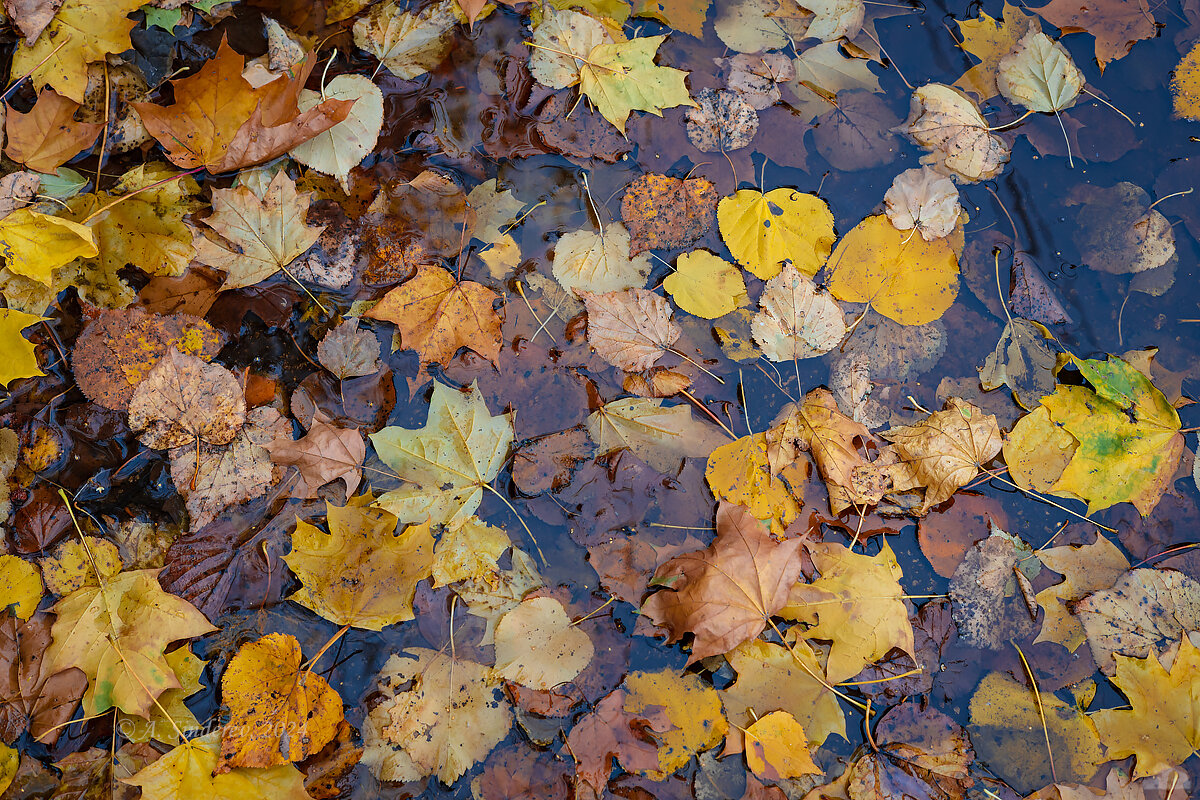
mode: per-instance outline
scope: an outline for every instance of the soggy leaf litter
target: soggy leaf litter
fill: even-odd
[[[0,784],[7,796],[306,797],[1004,798],[1185,797],[1194,793],[1200,732],[1200,566],[1194,441],[1196,169],[1188,150],[1200,99],[1196,4],[1117,2],[923,9],[840,0],[331,2],[300,10],[215,3],[99,6],[6,3],[11,61],[0,191],[5,407],[0,433],[6,610],[0,637]]]

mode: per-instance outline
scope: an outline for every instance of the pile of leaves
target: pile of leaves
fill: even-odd
[[[1200,557],[1194,551],[1200,466],[1184,439],[1197,346],[1182,309],[1193,301],[1196,163],[1187,156],[1200,116],[1200,3],[1056,0],[1034,10],[985,2],[971,19],[862,0],[330,0],[312,3],[6,1],[0,197],[0,415],[0,590],[0,797],[198,798],[472,797],[476,800],[624,798],[776,800],[1186,798],[1200,778]]]

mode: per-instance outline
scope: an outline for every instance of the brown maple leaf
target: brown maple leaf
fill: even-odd
[[[788,596],[801,571],[800,548],[804,540],[800,537],[778,542],[770,536],[765,526],[744,507],[722,503],[716,514],[717,537],[707,549],[677,556],[657,570],[653,584],[671,587],[651,596],[641,608],[655,623],[670,630],[669,641],[677,641],[688,631],[696,636],[688,664],[705,657],[724,653],[757,636],[766,628],[770,617],[787,604]]]
[[[4,126],[9,140],[4,152],[11,158],[26,165],[30,169],[44,173],[52,173],[60,166],[93,144],[103,127],[101,123],[76,122],[74,116],[81,106],[72,100],[61,96],[52,89],[44,88],[39,94],[36,103],[27,114],[9,109]]]
[[[301,114],[296,101],[316,61],[312,55],[290,73],[255,89],[243,76],[244,60],[223,38],[216,54],[194,75],[172,82],[175,103],[165,107],[150,103],[132,103],[151,135],[161,143],[173,163],[185,169],[203,167],[213,173],[226,172],[269,161],[328,130],[346,118],[353,101],[326,100]]]
[[[498,294],[480,284],[469,281],[457,281],[447,270],[431,265],[421,265],[414,277],[389,291],[365,316],[394,323],[400,333],[403,347],[417,351],[423,364],[439,363],[446,367],[461,347],[468,347],[498,366],[501,341],[501,317],[494,307]]]
[[[1063,34],[1085,32],[1095,36],[1095,54],[1102,74],[1109,62],[1120,58],[1127,54],[1136,41],[1156,36],[1158,28],[1147,0],[1053,0],[1042,8],[1031,9],[1061,30]]]
[[[45,668],[44,652],[51,642],[51,616],[37,612],[26,623],[9,614],[0,623],[0,737],[7,741],[13,741],[27,730],[31,730],[34,739],[52,746],[65,728],[59,727],[72,717],[87,686],[87,677],[81,670],[73,668],[51,674]]]
[[[366,447],[363,437],[357,429],[334,427],[319,415],[314,420],[308,433],[300,439],[294,441],[288,436],[271,441],[265,445],[274,463],[283,466],[295,466],[299,469],[301,478],[293,490],[294,497],[316,498],[318,488],[334,480],[341,479],[345,482],[347,498],[353,494],[361,480]]]
[[[659,767],[658,745],[651,736],[662,734],[675,727],[661,706],[654,706],[636,714],[625,711],[626,692],[618,688],[602,699],[589,714],[581,718],[571,730],[567,741],[568,747],[576,762],[576,799],[581,800],[603,796],[614,761],[618,760],[622,768],[629,772],[653,770]]]

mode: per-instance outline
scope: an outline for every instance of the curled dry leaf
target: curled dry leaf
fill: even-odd
[[[682,331],[671,319],[671,309],[666,300],[650,291],[641,288],[600,294],[581,292],[588,314],[588,342],[599,356],[617,368],[631,372],[638,372],[650,368],[680,336]]]
[[[640,176],[631,182],[622,200],[621,217],[632,235],[631,252],[635,254],[648,249],[670,249],[690,246],[704,236],[713,227],[718,198],[714,184],[703,178],[677,178],[654,173]]]
[[[695,636],[688,664],[712,655],[725,653],[754,638],[766,628],[770,618],[788,603],[788,594],[802,570],[799,549],[803,540],[795,538],[780,543],[772,539],[765,526],[743,507],[723,503],[717,509],[717,537],[707,549],[675,557],[656,572],[654,583],[668,587],[652,595],[641,609],[651,620],[669,631],[669,641],[677,641],[689,632]]]
[[[581,229],[564,234],[554,246],[553,275],[565,290],[603,293],[643,287],[652,267],[647,255],[631,255],[630,234],[622,223],[610,223],[596,232]]]
[[[181,353],[172,346],[135,389],[129,404],[129,424],[131,429],[139,432],[139,439],[148,447],[163,449],[187,446],[194,447],[199,443],[217,446],[230,443],[238,434],[246,418],[246,407],[242,387],[233,373],[221,366],[207,363],[195,356]]]
[[[591,639],[582,629],[573,625],[561,603],[551,597],[538,597],[525,600],[502,616],[495,629],[496,671],[504,679],[535,689],[546,690],[575,679],[592,660],[594,649]]]
[[[1073,106],[1084,84],[1084,77],[1062,45],[1042,33],[1038,22],[1031,22],[1029,30],[1015,45],[1011,51],[998,62],[996,76],[997,87],[1003,96],[1033,111],[1055,113]]]
[[[987,180],[998,175],[1009,158],[1009,149],[1004,141],[990,132],[989,126],[974,103],[957,89],[937,83],[931,83],[917,89],[912,98],[909,117],[902,129],[914,142],[930,151],[922,160],[968,182]]]
[[[344,482],[346,497],[352,496],[362,479],[362,465],[366,452],[366,443],[358,429],[336,427],[316,418],[303,438],[292,441],[290,427],[284,436],[265,443],[273,463],[280,466],[296,466],[300,473],[300,479],[294,490],[294,496],[311,498],[316,497],[320,488],[329,482],[340,479]]]
[[[688,110],[685,115],[688,140],[699,150],[706,153],[733,151],[748,146],[757,132],[759,125],[758,115],[753,105],[735,91],[705,89],[696,95],[697,107]]]
[[[953,181],[929,167],[922,167],[904,171],[895,178],[884,198],[887,208],[887,216],[898,230],[917,229],[925,240],[929,241],[949,235],[957,225],[961,209],[958,190]]]
[[[828,352],[837,346],[845,336],[846,330],[842,310],[828,294],[818,290],[812,280],[799,272],[789,264],[775,277],[769,280],[759,300],[759,310],[751,320],[751,334],[768,359],[775,361],[809,358]]]
[[[317,356],[320,363],[340,380],[374,374],[380,369],[379,350],[379,342],[371,331],[359,331],[359,318],[349,318],[342,321],[325,335],[318,345]]]

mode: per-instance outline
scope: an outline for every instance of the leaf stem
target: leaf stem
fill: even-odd
[[[488,483],[479,484],[484,488],[490,491],[502,501],[519,521],[532,542],[544,566],[549,564],[536,538],[523,518],[507,498]]]
[[[1017,651],[1033,690],[1038,711],[1042,726],[1049,759],[1051,773],[1054,783],[1058,784],[1058,781],[1045,713],[1037,683],[1031,668],[1022,649],[1010,638],[1011,643]]]

